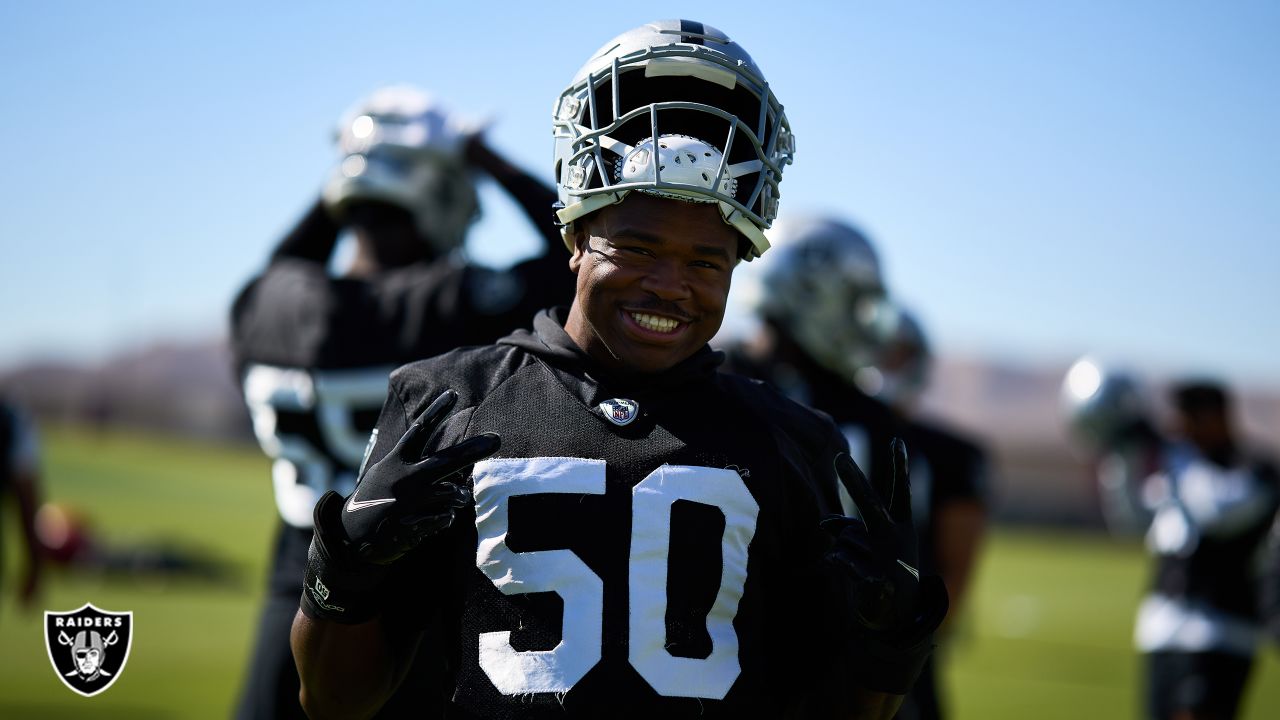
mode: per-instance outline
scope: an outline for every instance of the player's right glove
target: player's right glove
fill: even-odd
[[[366,470],[346,501],[332,490],[320,498],[314,512],[314,529],[300,606],[308,616],[344,623],[359,623],[369,620],[379,612],[378,592],[391,564],[425,540],[450,528],[457,511],[472,502],[469,491],[462,485],[473,464],[492,455],[500,447],[499,435],[485,432],[423,457],[426,443],[456,402],[457,394],[448,390],[433,401],[386,456]]]
[[[939,576],[919,573],[916,533],[912,522],[907,453],[904,441],[895,437],[891,444],[892,468],[873,485],[845,453],[835,459],[836,472],[858,508],[862,519],[832,515],[820,524],[832,542],[824,560],[833,577],[845,616],[851,669],[856,683],[866,689],[895,694],[907,694],[933,648],[932,634],[945,617],[948,605],[947,592]]]

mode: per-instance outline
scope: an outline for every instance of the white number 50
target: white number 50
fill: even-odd
[[[739,675],[738,640],[733,624],[746,580],[748,547],[756,529],[758,507],[736,471],[703,467],[663,465],[633,488],[632,529],[629,569],[629,662],[660,695],[722,699]],[[473,473],[478,539],[476,566],[506,595],[555,591],[564,603],[561,643],[549,651],[516,651],[510,644],[510,631],[486,632],[479,635],[479,665],[502,694],[569,691],[602,657],[603,580],[569,549],[515,553],[506,546],[509,499],[514,496],[550,493],[605,494],[606,472],[604,461],[578,458],[509,458],[478,462]],[[667,566],[670,541],[671,505],[680,499],[717,507],[725,516],[720,587],[706,621],[713,646],[706,659],[676,657],[666,650]]]

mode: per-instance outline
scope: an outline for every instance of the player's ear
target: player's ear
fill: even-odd
[[[573,251],[569,261],[569,269],[576,274],[580,268],[587,251],[587,245],[590,235],[585,229],[586,222],[576,221],[569,226],[566,231],[566,238],[573,244]]]

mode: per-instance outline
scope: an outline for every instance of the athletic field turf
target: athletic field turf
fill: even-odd
[[[104,541],[113,548],[166,547],[224,562],[233,569],[232,577],[214,581],[146,576],[56,573],[48,577],[43,597],[31,612],[22,613],[13,602],[16,530],[11,506],[4,509],[5,577],[0,599],[0,718],[153,719],[157,718],[229,718],[250,645],[274,515],[267,463],[252,447],[208,445],[136,435],[45,429],[45,496],[85,512]],[[1130,648],[1131,620],[1148,566],[1140,548],[1096,537],[1044,532],[996,531],[989,540],[968,612],[959,622],[947,657],[953,718],[980,720],[1011,718],[1094,720],[1137,718],[1137,660]],[[135,633],[128,663],[116,684],[99,696],[87,699],[71,692],[55,677],[44,648],[41,609],[70,611],[88,602],[110,611],[134,611]],[[1280,718],[1280,653],[1268,647],[1250,685],[1244,717],[1258,720]]]

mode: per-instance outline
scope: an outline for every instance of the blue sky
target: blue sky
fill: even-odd
[[[5,261],[0,267],[0,368],[38,356],[91,359],[160,337],[197,338],[224,332],[226,309],[237,288],[260,266],[277,238],[312,201],[332,160],[331,132],[343,109],[378,85],[406,81],[427,88],[461,112],[492,117],[491,142],[515,161],[550,177],[550,104],[578,67],[605,39],[652,18],[685,16],[720,27],[750,50],[785,105],[798,137],[798,154],[782,185],[783,208],[831,211],[862,225],[877,242],[894,292],[917,309],[942,352],[980,353],[1017,359],[1064,361],[1087,351],[1161,371],[1206,371],[1276,385],[1280,344],[1280,82],[1280,4],[1264,2],[749,3],[556,4],[546,3],[6,3],[0,7],[0,137],[6,139],[0,229]],[[469,242],[475,256],[499,264],[534,249],[529,230],[502,196],[487,189],[486,215]]]

